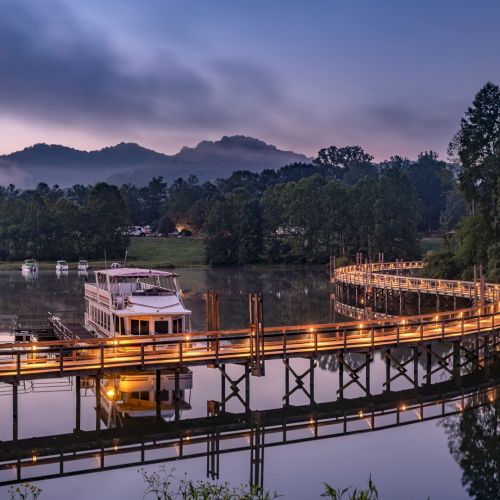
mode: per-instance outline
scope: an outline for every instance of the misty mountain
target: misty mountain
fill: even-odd
[[[162,176],[169,181],[194,174],[202,180],[213,180],[230,175],[234,170],[247,170],[258,172],[270,168],[276,168],[296,162],[306,162],[310,160],[304,155],[281,150],[258,139],[242,136],[224,136],[218,141],[203,141],[193,148],[185,147],[173,155],[168,155],[151,150],[134,143],[122,143],[94,151],[83,151],[59,145],[38,144],[7,155],[0,156],[0,185],[12,182],[21,187],[31,187],[42,181],[50,185],[57,184],[63,187],[78,183],[87,184],[101,180],[105,180],[119,185],[128,182],[144,186],[152,176]]]

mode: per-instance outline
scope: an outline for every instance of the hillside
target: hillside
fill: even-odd
[[[67,186],[78,183],[86,184],[104,180],[118,184],[129,182],[139,185],[146,184],[151,177],[160,175],[169,180],[194,174],[202,180],[212,180],[230,175],[234,170],[247,170],[258,172],[270,168],[278,168],[284,165],[296,162],[307,162],[308,158],[304,155],[281,150],[258,139],[242,136],[224,136],[218,141],[203,141],[193,148],[185,147],[173,155],[168,155],[151,150],[134,143],[122,143],[94,151],[83,151],[59,145],[38,144],[7,155],[0,156],[0,182],[4,184],[12,181],[19,183],[19,178],[26,187],[35,185],[39,182]]]

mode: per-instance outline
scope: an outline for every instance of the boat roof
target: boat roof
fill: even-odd
[[[117,309],[113,312],[118,316],[153,316],[164,315],[168,316],[175,315],[190,315],[191,311],[185,308],[176,295],[166,296],[134,296],[132,295],[127,298],[127,303],[124,309]]]
[[[151,277],[177,277],[178,274],[166,271],[153,270],[149,269],[135,268],[117,268],[113,269],[109,269],[99,270],[95,272],[110,277],[138,278]]]

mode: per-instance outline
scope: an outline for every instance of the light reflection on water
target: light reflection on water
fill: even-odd
[[[453,457],[463,465],[467,457],[458,456],[457,447],[470,441],[455,417],[448,417],[441,426],[434,421],[383,431],[265,449],[265,487],[285,494],[287,498],[314,498],[319,496],[324,481],[344,487],[353,484],[363,486],[371,472],[383,498],[468,498],[461,484],[462,471]],[[322,268],[255,268],[247,269],[179,269],[186,306],[193,311],[193,329],[203,329],[205,324],[204,290],[219,291],[221,312],[222,328],[245,327],[248,321],[248,293],[258,291],[264,292],[264,315],[266,324],[320,323],[333,320],[329,299],[328,273]],[[74,272],[59,277],[53,272],[40,272],[37,278],[25,278],[18,272],[0,273],[0,314],[44,314],[48,311],[67,310],[83,310],[83,284],[86,278]],[[55,380],[35,383],[19,396],[19,438],[72,432],[74,428],[74,392],[70,381]],[[140,498],[144,488],[136,468],[40,482],[44,492],[41,498],[66,499],[70,490],[72,498]],[[266,363],[266,377],[251,379],[251,409],[278,408],[282,406],[284,390],[284,367],[280,360]],[[183,412],[182,418],[206,416],[207,400],[220,400],[220,373],[214,369],[195,367],[190,399],[191,409]],[[338,386],[337,366],[334,357],[322,357],[315,375],[315,401],[322,402],[335,400]],[[221,456],[221,479],[237,484],[248,481],[249,473],[248,452],[240,452]],[[81,428],[88,431],[95,428],[95,396],[90,389],[82,400]],[[188,473],[191,478],[205,478],[206,464],[204,458],[177,462],[176,474]],[[11,407],[9,396],[0,396],[0,440],[10,440]],[[487,410],[480,410],[477,419],[467,419],[470,432],[477,431],[477,420],[488,430],[498,424]],[[385,365],[377,353],[370,382],[381,391],[385,373]],[[476,461],[491,466],[491,458],[474,449],[470,453]],[[308,400],[303,392],[297,391],[291,398],[290,404],[306,404]],[[309,367],[308,360],[293,360],[293,367],[299,374]],[[226,411],[243,412],[242,405],[234,399],[229,402]],[[345,397],[360,397],[363,391],[353,386]],[[407,388],[402,379],[392,384],[392,390]],[[227,369],[236,378],[240,368],[232,366]],[[362,359],[352,355],[351,364],[361,363]],[[146,466],[147,470],[155,470],[157,466]],[[488,478],[482,477],[482,482],[488,484]]]

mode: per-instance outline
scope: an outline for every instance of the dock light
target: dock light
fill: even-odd
[[[106,391],[106,395],[110,398],[112,398],[115,394],[115,392],[114,388],[111,388]]]
[[[34,454],[32,456],[32,463],[36,463],[37,461],[37,456],[38,455]]]
[[[403,404],[400,406],[400,410],[402,411],[406,411],[407,407],[405,404]]]
[[[188,334],[185,338],[186,340],[190,340],[191,338],[190,334],[189,336]]]
[[[113,446],[113,451],[118,451],[118,446],[116,445]]]
[[[358,416],[360,417],[358,418],[362,418],[364,417],[364,413],[363,411],[359,411]]]

